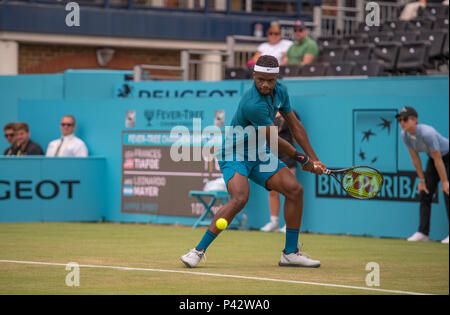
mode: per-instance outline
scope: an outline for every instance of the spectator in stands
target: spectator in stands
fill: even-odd
[[[419,0],[406,4],[400,15],[399,20],[404,21],[408,21],[417,18],[418,14],[419,8],[425,8],[427,4],[427,0]]]
[[[28,124],[23,122],[19,122],[14,124],[14,139],[16,148],[12,155],[22,156],[23,155],[44,155],[44,152],[41,147],[30,139],[30,133]]]
[[[76,123],[75,118],[71,115],[67,115],[62,117],[60,126],[62,134],[61,138],[51,141],[47,147],[46,156],[51,157],[88,157],[88,152],[87,147],[83,141],[74,135],[74,131],[76,127]]]
[[[16,149],[16,147],[14,141],[15,137],[14,136],[15,132],[14,131],[14,123],[11,122],[11,123],[6,124],[4,127],[4,135],[6,139],[10,145],[11,146],[4,151],[4,155],[15,155],[14,153]]]
[[[280,199],[280,194],[272,189],[269,194],[270,221],[266,225],[261,228],[261,231],[266,232],[275,232],[279,230],[281,232],[286,233],[286,225],[280,229],[279,228]],[[279,112],[276,115],[274,122],[274,125],[278,127],[278,135],[283,139],[287,141],[292,145],[294,145],[295,141],[293,136],[290,131],[289,127]],[[285,163],[289,169],[294,175],[296,174],[297,164],[296,160],[293,159],[282,152],[279,151],[278,154],[279,159]],[[293,111],[298,120],[300,121],[300,118],[297,112],[294,109]]]
[[[319,48],[316,42],[308,36],[308,30],[302,22],[299,19],[294,26],[294,38],[295,42],[288,50],[282,61],[281,65],[305,65],[313,63],[317,58],[319,54]]]
[[[292,44],[292,41],[283,39],[282,38],[280,25],[272,21],[271,25],[267,31],[268,42],[263,43],[258,46],[257,51],[251,60],[246,64],[249,66],[253,66],[261,55],[271,55],[277,58],[278,62],[281,63],[283,59],[283,57],[286,53],[289,48]]]
[[[418,114],[414,108],[405,106],[396,117],[398,120],[402,129],[401,135],[404,142],[409,151],[412,161],[420,181],[418,188],[420,199],[420,220],[419,231],[413,234],[407,241],[428,241],[430,225],[431,207],[433,196],[437,189],[440,180],[442,185],[447,213],[449,216],[449,183],[448,179],[449,165],[449,140],[438,133],[433,127],[423,124],[418,124]],[[418,152],[426,152],[429,156],[425,172],[423,172],[421,160],[419,156]],[[449,244],[449,236],[441,242]]]

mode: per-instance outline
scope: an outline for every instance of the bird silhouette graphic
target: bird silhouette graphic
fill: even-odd
[[[362,150],[360,150],[359,157],[364,161],[366,159],[365,154]]]
[[[392,121],[390,121],[382,117],[379,118],[382,120],[382,123],[381,123],[377,125],[382,127],[382,130],[387,129],[389,135],[390,133],[391,125]]]
[[[370,136],[376,135],[375,132],[374,134],[370,128],[368,131],[363,131],[364,136],[363,137],[361,141],[362,143],[365,140],[367,140],[368,143],[369,141]]]

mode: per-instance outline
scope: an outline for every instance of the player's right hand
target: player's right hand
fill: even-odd
[[[302,169],[318,175],[324,174],[326,170],[326,167],[322,162],[318,161],[310,161],[309,163],[302,165]]]

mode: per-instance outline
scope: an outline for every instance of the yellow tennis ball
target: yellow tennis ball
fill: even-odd
[[[223,230],[226,229],[226,228],[228,224],[227,220],[223,218],[221,218],[216,221],[216,226],[219,230]]]

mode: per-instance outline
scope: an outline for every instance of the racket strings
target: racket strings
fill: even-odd
[[[357,198],[370,198],[374,197],[380,190],[382,185],[383,179],[381,174],[376,171],[371,169],[360,168],[356,168],[349,171],[343,175],[343,184],[344,188],[348,193]]]

